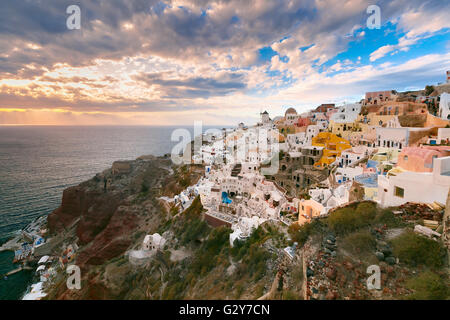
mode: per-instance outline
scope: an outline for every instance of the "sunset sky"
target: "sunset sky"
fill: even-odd
[[[260,111],[268,110],[271,115],[280,115],[291,106],[302,112],[324,103],[358,102],[366,91],[422,89],[426,85],[445,81],[445,72],[450,69],[450,1],[398,0],[391,1],[335,0],[296,1],[292,0],[221,0],[126,1],[110,0],[1,0],[0,5],[0,124],[99,125],[189,125],[198,119],[209,125],[234,125],[241,121],[251,124],[255,122]],[[68,30],[66,8],[74,4],[81,8],[81,30]],[[381,10],[381,29],[367,29],[367,6],[377,4]]]

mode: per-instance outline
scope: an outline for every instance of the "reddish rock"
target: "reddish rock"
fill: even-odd
[[[125,210],[127,208],[119,208],[114,214],[106,228],[95,237],[90,246],[89,246],[79,254],[77,261],[78,264],[82,265],[84,264],[99,265],[121,254],[123,254],[132,242],[131,236],[136,226],[136,215]]]
[[[394,267],[390,266],[388,266],[386,271],[387,271],[388,274],[393,274],[395,270]]]
[[[330,280],[335,280],[337,275],[337,273],[335,269],[329,269],[326,273],[327,278],[332,279]]]
[[[118,195],[108,194],[98,191],[87,191],[81,186],[72,187],[64,190],[61,206],[48,216],[48,226],[51,233],[59,232],[63,229],[68,227],[79,218],[81,218],[77,225],[77,235],[79,238],[79,244],[83,245],[88,243],[100,232],[106,227],[112,215],[115,211],[120,203],[120,199]]]
[[[325,298],[328,300],[335,300],[337,297],[337,293],[330,290],[330,292],[329,290]]]
[[[62,200],[61,206],[48,215],[47,221],[49,229],[51,233],[57,232],[68,226],[77,218],[81,215],[82,211],[82,200],[84,192],[80,186],[76,186],[64,190]]]
[[[348,270],[353,270],[354,267],[353,267],[352,263],[348,262],[344,262],[344,267]]]

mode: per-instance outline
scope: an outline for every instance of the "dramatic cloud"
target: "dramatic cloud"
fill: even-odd
[[[447,38],[450,26],[448,15],[450,10],[448,2],[415,0],[376,1],[381,10],[384,37],[377,37],[377,31],[366,28],[368,0],[317,0],[313,1],[281,0],[216,0],[137,0],[133,1],[105,0],[68,1],[64,0],[2,0],[0,4],[0,123],[34,123],[165,124],[189,122],[199,119],[213,123],[233,123],[241,117],[252,122],[262,108],[279,112],[289,105],[305,108],[327,101],[341,102],[360,98],[365,90],[396,89],[433,83],[443,77],[450,57],[442,51],[419,52],[413,49],[423,41],[441,35]],[[66,26],[66,7],[77,3],[81,9],[81,30],[68,30]],[[385,61],[393,56],[402,54],[401,61]]]

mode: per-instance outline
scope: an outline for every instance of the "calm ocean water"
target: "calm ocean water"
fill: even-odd
[[[171,134],[176,127],[110,127],[106,126],[78,127],[23,126],[0,127],[0,243],[5,241],[37,217],[48,214],[59,206],[64,189],[91,178],[97,173],[111,166],[114,161],[121,160],[134,159],[142,155],[163,155],[171,152],[173,146],[179,142],[171,142]],[[0,299],[19,299],[29,284],[31,273],[21,272],[5,280],[0,278]],[[0,275],[16,268],[12,263],[13,252],[0,252]],[[192,133],[194,128],[184,127]],[[212,127],[204,127],[204,131]]]

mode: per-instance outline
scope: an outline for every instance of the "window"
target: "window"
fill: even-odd
[[[432,158],[431,164],[431,168],[433,168],[434,164],[434,160],[437,159],[437,155],[433,155]]]
[[[404,196],[404,189],[399,187],[395,186],[394,191],[394,195],[398,197],[403,198]]]
[[[405,155],[404,157],[404,161],[408,161],[408,156]]]

